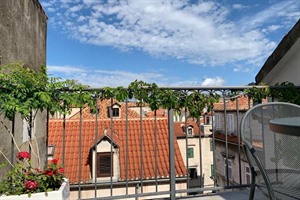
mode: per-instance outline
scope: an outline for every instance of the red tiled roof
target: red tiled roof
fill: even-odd
[[[236,144],[238,144],[238,136],[236,136],[228,135],[227,138],[228,142]],[[219,133],[215,133],[215,139],[219,140],[223,142],[227,141],[226,140],[226,138],[225,134]],[[254,146],[253,147],[259,148],[263,148],[263,145],[261,141],[254,140],[250,143]],[[240,138],[240,143],[243,144],[242,138],[241,140]]]
[[[108,107],[112,106],[111,105],[111,100],[109,99],[105,99],[101,101],[99,99],[98,104],[98,110],[99,108],[98,114],[98,118],[101,119],[110,119],[110,117],[108,115]],[[85,119],[95,119],[95,117],[96,115],[90,111],[90,107],[85,107],[82,111],[82,118]],[[120,106],[120,114],[121,116],[117,118],[125,119],[126,117],[126,108],[125,103],[118,102],[118,101],[114,99],[113,101],[113,105],[115,104],[119,104]],[[133,110],[129,109],[128,110],[128,118],[139,118],[139,114]],[[77,113],[69,119],[79,119],[80,117],[80,112]],[[131,107],[137,103],[133,102],[129,102],[128,104],[128,108]]]
[[[185,122],[174,122],[174,133],[176,137],[186,137],[186,135],[184,131],[185,125],[186,125]],[[187,122],[187,127],[192,126],[194,130],[194,134],[195,136],[199,136],[199,128],[196,122]],[[201,134],[202,135],[203,135],[202,131]]]
[[[248,97],[245,97],[243,96],[238,98],[238,109],[241,111],[245,111],[249,109]],[[229,111],[237,111],[236,100],[227,100],[226,103],[226,110]],[[221,97],[220,101],[214,104],[214,111],[224,111],[224,103],[222,98]],[[250,107],[252,107],[252,100],[250,100]]]
[[[80,143],[79,138],[79,128],[80,122],[77,120],[67,120],[65,126],[65,173],[72,183],[79,182],[79,147]],[[140,178],[140,120],[128,120],[128,150],[129,154],[128,171],[128,180],[134,180]],[[154,120],[144,119],[142,123],[143,130],[142,134],[143,138],[142,156],[143,160],[143,179],[149,179],[155,177],[155,158],[154,150],[155,146],[154,141]],[[82,123],[82,140],[81,153],[82,157],[81,176],[81,182],[88,182],[91,180],[90,151],[94,145],[95,131],[95,121],[91,120],[84,120]],[[169,177],[169,159],[168,136],[168,123],[166,119],[157,120],[157,147],[158,177]],[[108,134],[119,147],[120,173],[120,180],[126,180],[126,168],[125,164],[126,154],[126,127],[125,120],[114,120],[113,125],[113,135]],[[62,144],[63,124],[62,120],[50,120],[49,123],[48,144],[55,144],[55,152],[54,157],[60,160],[62,159]],[[175,166],[176,176],[183,176],[187,173],[180,151],[178,144],[174,137],[175,151]],[[111,120],[98,120],[98,139],[102,138],[105,129],[110,134]]]
[[[238,137],[234,135],[233,136],[231,135],[227,135],[227,141],[233,143],[238,144]],[[215,139],[217,139],[221,140],[225,142],[226,140],[226,135],[221,133],[215,133]]]
[[[163,118],[167,119],[168,118],[168,114],[167,110],[163,109],[160,109],[156,110],[156,117],[159,118]],[[154,118],[155,114],[155,111],[151,111],[147,112],[147,113],[145,117],[148,118]]]

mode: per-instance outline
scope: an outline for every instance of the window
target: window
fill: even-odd
[[[224,161],[225,165],[224,163],[224,174],[227,179],[227,164],[228,166],[228,178],[231,179],[232,179],[232,160],[228,159],[227,161],[225,157]]]
[[[112,175],[113,177],[113,172],[111,175],[111,170],[113,165],[112,161],[112,157],[110,157],[114,155],[109,152],[104,152],[106,153],[97,153],[97,177],[110,177]]]
[[[48,145],[47,152],[48,160],[52,160],[54,155],[55,147],[55,145]]]
[[[113,117],[119,117],[119,108],[114,108],[112,109]]]
[[[247,184],[251,184],[251,171],[249,165],[245,165],[245,179]]]
[[[214,176],[214,166],[215,165],[211,164],[211,178],[215,177]]]
[[[189,171],[190,172],[189,175],[191,179],[197,179],[198,175],[197,174],[197,169],[195,168],[190,168]]]
[[[215,128],[217,129],[221,129],[221,115],[219,114],[215,114]]]
[[[188,136],[192,136],[193,134],[193,128],[192,127],[188,127],[187,130],[187,132]]]
[[[210,125],[211,123],[211,116],[205,115],[205,125]]]
[[[227,129],[231,131],[234,130],[234,114],[227,114]]]
[[[120,111],[119,107],[115,106],[113,107],[111,113],[112,111],[112,117],[119,117],[120,115]],[[110,107],[108,107],[108,117],[110,117]]]
[[[187,151],[188,158],[194,158],[194,148],[188,148],[188,153]]]

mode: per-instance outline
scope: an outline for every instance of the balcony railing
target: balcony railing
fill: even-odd
[[[243,91],[253,87],[192,87],[160,88],[175,91],[182,92],[186,94],[193,92],[206,95],[212,93],[220,95],[220,100],[214,106],[212,110],[203,110],[200,116],[192,118],[188,109],[183,108],[179,111],[172,108],[152,110],[147,105],[129,98],[122,102],[117,101],[113,98],[105,99],[95,98],[96,109],[93,113],[88,106],[81,108],[74,108],[69,115],[61,115],[57,114],[48,117],[47,159],[58,158],[64,166],[66,175],[70,179],[71,187],[71,199],[143,199],[168,198],[173,199],[190,195],[197,195],[231,189],[249,187],[251,176],[250,170],[245,156],[242,150],[242,143],[239,133],[240,121],[244,112],[256,103],[253,98]],[[273,101],[272,97],[262,99],[262,101]],[[89,89],[89,91],[94,93],[102,89]]]

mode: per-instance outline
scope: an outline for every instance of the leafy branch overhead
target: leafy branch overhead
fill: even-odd
[[[155,83],[151,84],[141,81],[134,81],[126,88],[121,87],[113,88],[107,87],[100,89],[89,89],[87,86],[80,84],[73,80],[63,80],[59,78],[48,77],[45,65],[41,67],[40,71],[35,71],[29,68],[24,67],[22,63],[12,63],[0,67],[0,82],[1,86],[0,91],[0,112],[5,115],[8,119],[13,119],[15,113],[20,113],[21,117],[29,121],[32,110],[39,111],[48,110],[52,115],[57,112],[64,114],[69,113],[72,107],[82,108],[87,105],[90,106],[92,111],[96,111],[96,99],[105,99],[114,98],[119,101],[135,98],[140,106],[147,105],[154,111],[160,108],[173,109],[176,111],[180,111],[184,108],[188,109],[191,117],[199,117],[204,107],[209,111],[213,109],[213,105],[220,100],[220,95],[214,91],[180,90],[167,88],[163,89],[158,87]],[[300,104],[300,96],[299,89],[296,89],[293,84],[286,82],[279,85],[283,88],[280,90],[274,90],[264,84],[261,88],[254,87],[244,90],[243,93],[249,95],[255,101],[259,101],[269,96],[273,96],[279,100]]]
[[[87,103],[92,103],[92,98],[89,92],[82,91],[88,87],[77,83],[73,80],[62,80],[58,78],[48,78],[45,66],[41,66],[40,71],[35,71],[26,67],[20,63],[11,63],[0,67],[0,83],[1,87],[0,98],[0,112],[5,115],[9,120],[13,119],[15,113],[19,113],[21,117],[29,121],[32,110],[40,111],[47,110],[52,114],[56,112],[65,113],[69,112],[72,107],[81,107]],[[73,90],[72,93],[68,91]]]

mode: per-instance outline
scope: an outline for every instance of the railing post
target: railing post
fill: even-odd
[[[169,162],[170,180],[170,198],[171,200],[175,200],[175,189],[176,191],[175,183],[176,185],[175,178],[175,160],[174,141],[174,124],[173,117],[174,113],[173,109],[169,109],[168,112],[168,122],[169,140]]]

